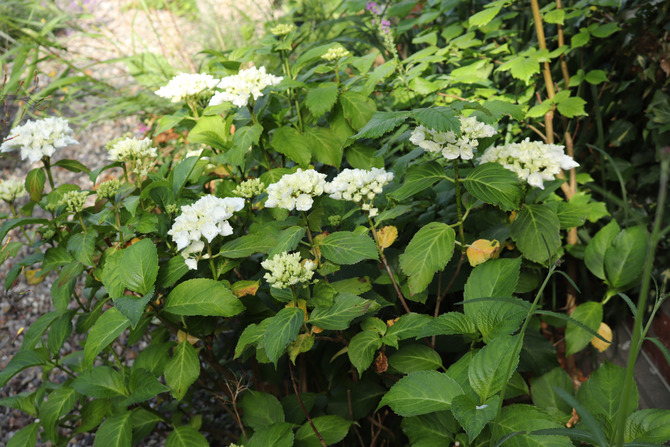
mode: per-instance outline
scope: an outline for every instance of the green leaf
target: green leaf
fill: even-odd
[[[457,312],[450,312],[440,315],[432,321],[419,328],[420,331],[418,335],[421,337],[426,337],[436,335],[465,335],[474,337],[477,333],[475,322],[467,315]]]
[[[265,350],[270,361],[276,365],[279,358],[284,352],[288,344],[296,339],[303,323],[305,319],[305,313],[301,308],[288,307],[281,310],[271,319],[264,337],[264,344]]]
[[[127,447],[131,446],[132,438],[132,423],[131,418],[132,412],[127,411],[120,414],[107,418],[100,426],[96,433],[94,441],[94,447]]]
[[[4,220],[0,226],[0,244],[2,244],[6,235],[10,230],[19,226],[23,226],[31,224],[47,224],[49,223],[48,219],[40,218],[26,217],[28,218],[20,218],[14,219]]]
[[[164,373],[166,384],[170,387],[172,396],[177,400],[181,400],[187,392],[189,387],[196,381],[200,374],[200,362],[195,349],[186,339],[175,347],[172,359],[166,364]]]
[[[643,269],[646,256],[648,241],[648,234],[643,226],[637,226],[625,229],[615,237],[610,245],[606,250],[604,258],[604,264],[607,280],[611,286],[620,289],[626,289],[632,286],[638,281]]]
[[[132,417],[133,444],[136,445],[145,437],[149,435],[157,424],[161,419],[155,414],[141,407],[134,409]]]
[[[498,67],[498,70],[503,71],[510,71],[513,78],[521,80],[527,85],[528,85],[532,76],[540,72],[540,64],[537,58],[527,57],[519,55],[515,55],[512,59],[509,60],[502,65]]]
[[[561,9],[554,9],[544,14],[544,21],[548,23],[564,25],[565,10]]]
[[[27,175],[25,181],[25,190],[29,193],[31,200],[37,203],[41,200],[43,193],[46,177],[44,170],[40,167],[31,170]]]
[[[338,93],[338,84],[331,82],[319,83],[315,88],[311,88],[307,93],[305,101],[305,104],[316,120],[317,119],[329,111],[330,111],[337,101]]]
[[[388,358],[389,365],[404,374],[417,371],[430,370],[435,370],[443,367],[442,360],[440,355],[433,349],[428,346],[415,344],[404,346],[397,351]]]
[[[463,394],[463,390],[458,383],[447,374],[434,371],[417,371],[407,375],[394,384],[381,400],[378,408],[387,405],[397,414],[404,417],[420,415],[450,409],[452,401],[455,397]]]
[[[571,314],[571,318],[580,322],[594,331],[597,331],[602,321],[603,315],[603,307],[601,303],[591,301],[580,304]],[[593,335],[584,329],[568,321],[565,334],[566,344],[566,355],[571,355],[581,350],[593,339]]]
[[[498,428],[497,435],[502,436],[516,434],[508,439],[505,443],[505,447],[573,447],[573,444],[569,438],[565,436],[560,436],[530,435],[529,432],[540,429],[562,428],[561,424],[555,420],[552,416],[540,409],[530,405],[515,404],[503,407],[498,423]]]
[[[618,411],[623,411],[627,417],[632,414],[638,407],[638,391],[636,385],[632,389],[627,408],[621,408],[623,396],[622,391],[624,387],[625,375],[625,369],[605,361],[589,378],[580,388],[577,393],[577,399],[599,422],[610,439],[615,429],[614,425]]]
[[[332,130],[320,127],[310,127],[305,130],[305,136],[312,147],[312,151],[313,157],[316,161],[339,168],[342,161],[343,153],[343,146],[341,140]]]
[[[113,251],[111,249],[106,252],[104,258],[104,262],[102,270],[99,274],[101,280],[106,290],[110,297],[115,298],[123,296],[125,289],[125,284],[121,277],[121,266],[123,259],[123,250]]]
[[[545,101],[532,107],[526,112],[526,117],[531,118],[535,118],[542,117],[552,109],[553,105],[552,101]]]
[[[130,321],[132,329],[135,329],[139,321],[143,314],[147,304],[150,301],[154,294],[154,290],[153,286],[148,293],[142,297],[138,297],[133,295],[124,295],[114,299],[113,301],[116,308]]]
[[[128,395],[123,376],[121,373],[107,366],[97,366],[88,371],[84,371],[77,376],[71,384],[76,391],[88,397],[101,398],[124,396]]]
[[[464,308],[465,313],[475,322],[481,309],[490,305],[491,303],[483,302],[467,303],[467,301],[480,298],[499,297],[509,297],[513,295],[519,278],[521,262],[521,258],[505,259],[492,259],[475,267],[467,280],[464,291],[464,299],[465,301]]]
[[[91,368],[97,355],[114,340],[130,325],[130,321],[115,308],[111,308],[102,314],[97,320],[89,332],[84,349],[84,359],[83,364],[84,368]]]
[[[299,243],[305,235],[306,231],[306,227],[292,226],[281,231],[278,240],[268,253],[268,257],[270,258],[277,254],[284,252],[291,252],[295,250]]]
[[[278,423],[270,426],[264,426],[255,431],[253,435],[250,439],[246,447],[293,447],[294,437],[292,426],[290,423]]]
[[[555,390],[555,386],[572,395],[575,393],[572,379],[564,369],[557,367],[539,377],[535,377],[531,378],[531,394],[533,403],[538,407],[550,412],[559,411],[568,415],[572,413],[572,406],[561,398]]]
[[[62,346],[72,333],[73,329],[72,319],[74,314],[74,310],[63,312],[52,324],[47,337],[47,346],[52,357],[58,357],[58,354]]]
[[[456,115],[455,111],[448,107],[432,107],[428,108],[416,109],[413,112],[414,117],[418,123],[428,128],[443,132],[453,131],[457,136],[460,135],[460,120]]]
[[[145,401],[152,398],[161,393],[170,391],[170,388],[160,383],[153,373],[146,369],[133,365],[130,372],[129,388],[130,392],[129,396],[123,403],[124,406],[128,406]]]
[[[167,288],[173,285],[190,270],[185,263],[184,257],[180,255],[176,255],[167,262],[160,266],[158,271],[156,283],[161,287]]]
[[[339,293],[335,296],[333,304],[329,307],[318,306],[311,312],[309,322],[314,325],[320,328],[330,330],[344,330],[349,328],[350,321],[357,317],[379,308],[379,305],[373,300],[367,300],[350,293]]]
[[[199,157],[189,157],[178,163],[170,173],[169,179],[172,185],[172,193],[178,198],[183,188],[186,184],[194,168],[199,161]],[[196,141],[190,140],[191,134],[189,134],[189,142],[194,142]],[[203,117],[201,119],[207,119],[210,117]],[[204,143],[206,141],[200,141]]]
[[[423,163],[411,167],[407,173],[401,187],[390,193],[389,196],[396,200],[401,201],[406,199],[432,186],[439,181],[447,178],[444,172],[444,168],[436,162],[432,162]]]
[[[246,258],[256,253],[266,253],[276,245],[277,241],[273,235],[266,233],[262,233],[258,234],[251,234],[242,236],[226,243],[221,248],[220,255],[230,259]]]
[[[15,433],[12,437],[7,443],[7,447],[35,447],[37,441],[37,437],[39,429],[39,423],[35,422],[24,427]]]
[[[431,323],[434,319],[429,315],[417,313],[408,313],[410,314],[405,314],[396,319],[392,325],[387,329],[386,334],[395,337],[399,340],[418,337],[422,331],[423,327]]]
[[[354,130],[361,130],[371,118],[376,111],[376,107],[373,100],[359,93],[351,91],[346,91],[341,94],[340,101],[345,118]]]
[[[185,425],[178,427],[170,433],[166,440],[165,447],[209,447],[209,444],[204,436],[195,429],[189,425]]]
[[[67,242],[67,248],[73,255],[76,260],[85,265],[92,266],[93,264],[92,255],[95,250],[95,246],[98,234],[95,230],[89,229],[87,232],[74,234]]]
[[[42,315],[32,324],[24,334],[20,350],[22,351],[33,350],[43,335],[56,318],[60,317],[60,313],[56,311],[52,311]],[[2,382],[0,380],[0,387],[2,386]],[[0,371],[0,377],[2,377],[2,373]]]
[[[319,248],[325,258],[337,264],[355,264],[363,260],[370,259],[378,260],[378,256],[376,244],[369,236],[356,234],[352,232],[343,232],[335,232],[329,235],[319,244]]]
[[[427,96],[436,91],[441,87],[435,82],[433,82],[421,76],[417,76],[410,81],[409,86],[411,90],[419,95]]]
[[[263,338],[268,326],[271,322],[271,318],[267,318],[257,325],[258,324],[249,324],[243,331],[239,339],[235,349],[235,359],[239,357],[248,347],[257,345]]]
[[[402,429],[410,441],[412,447],[438,447],[451,445],[453,438],[452,436],[455,431],[460,431],[460,428],[449,411],[440,411],[423,415],[403,418],[401,423]]]
[[[464,181],[464,185],[468,192],[478,199],[483,201],[500,207],[505,211],[515,210],[519,208],[521,199],[523,196],[523,189],[516,174],[497,163],[483,163],[470,172]]]
[[[611,246],[613,240],[620,233],[620,228],[616,221],[612,220],[611,222],[597,232],[589,242],[585,250],[584,260],[586,265],[591,272],[600,279],[605,280],[605,257],[607,249]]]
[[[154,285],[158,272],[158,259],[156,245],[149,239],[143,239],[124,250],[120,266],[120,273],[121,280],[125,287],[135,292],[145,295],[151,290]]]
[[[539,263],[544,263],[551,259],[556,253],[561,244],[560,235],[560,223],[556,214],[548,205],[526,205],[521,210],[512,224],[510,228],[512,238],[515,240],[519,249],[527,259]]]
[[[297,130],[291,127],[285,126],[276,130],[272,138],[271,145],[277,151],[285,155],[294,162],[298,163],[301,167],[306,168],[312,157],[311,147],[308,140]]]
[[[612,34],[621,29],[616,22],[611,22],[601,25],[597,24],[589,26],[589,30],[592,35],[599,38],[604,38],[608,37]]]
[[[355,335],[350,341],[347,353],[352,365],[356,367],[360,376],[368,367],[369,367],[373,360],[375,351],[382,346],[382,342],[378,333],[373,331],[362,331]]]
[[[579,33],[572,36],[571,41],[571,46],[573,49],[576,48],[581,47],[585,45],[589,42],[590,38],[590,34],[585,28],[581,28]]]
[[[273,395],[265,392],[255,391],[252,390],[245,393],[239,404],[243,411],[243,421],[245,425],[251,427],[256,431],[266,426],[274,424],[283,423],[285,419],[283,408],[278,399]]]
[[[62,159],[53,164],[53,166],[57,166],[67,170],[75,173],[79,172],[90,173],[90,169],[80,162],[75,160],[67,159]]]
[[[482,27],[487,24],[496,17],[501,10],[502,6],[493,6],[484,9],[476,13],[469,17],[468,22],[468,28],[477,27]]]
[[[109,410],[109,401],[106,399],[94,399],[83,404],[81,411],[81,424],[76,428],[76,433],[83,433],[91,431],[99,425],[107,414]]]
[[[500,397],[494,396],[485,401],[484,404],[480,405],[467,395],[463,394],[454,398],[452,402],[451,410],[455,417],[463,427],[468,435],[471,443],[481,432],[488,422],[495,418],[498,408]]]
[[[72,388],[65,386],[55,390],[49,394],[47,401],[42,403],[39,408],[39,413],[40,421],[43,427],[43,441],[48,440],[55,442],[58,436],[57,429],[58,421],[60,417],[71,411],[75,406],[77,399],[77,392]]]
[[[607,74],[604,70],[590,70],[585,76],[585,80],[591,84],[596,85],[608,81]]]
[[[335,415],[326,415],[313,418],[312,422],[326,444],[331,445],[338,443],[346,437],[352,422]],[[298,429],[295,436],[295,447],[320,447],[322,445],[308,421]]]
[[[505,101],[499,100],[488,100],[482,104],[483,108],[487,110],[494,118],[498,119],[506,115],[510,116],[519,121],[524,118],[524,114],[521,107],[517,104]]]
[[[557,111],[567,118],[571,118],[577,116],[584,116],[588,115],[584,109],[586,102],[584,99],[577,97],[569,97],[564,99],[557,103]]]
[[[371,139],[378,138],[387,133],[393,130],[405,122],[410,115],[409,112],[398,111],[394,112],[375,112],[370,119],[353,138],[369,138]]]
[[[625,427],[624,436],[626,442],[643,442],[657,444],[663,444],[670,440],[670,410],[664,409],[644,409],[635,412],[628,417]]]
[[[474,355],[469,367],[468,374],[469,383],[483,401],[494,395],[500,391],[505,383],[510,379],[519,361],[519,350],[515,350],[515,346],[519,335],[514,336],[501,336],[493,340]],[[506,374],[509,368],[509,375]],[[512,368],[509,367],[511,362]]]
[[[240,301],[223,283],[215,281],[211,279],[199,278],[182,282],[173,289],[165,300],[163,310],[171,314],[180,315],[221,316],[227,317],[231,317],[238,314],[244,310],[244,306]]]
[[[440,222],[433,222],[424,226],[416,233],[399,259],[402,271],[409,277],[408,281],[410,292],[414,294],[419,293],[426,289],[432,280],[435,273],[444,268],[453,255],[455,240],[455,232],[450,226]]]
[[[526,301],[516,298],[509,297],[501,301],[490,303],[484,301],[470,304],[480,304],[481,306],[477,312],[476,321],[477,327],[482,334],[485,342],[488,343],[492,340],[501,335],[509,335],[518,330],[528,313],[529,307]]]
[[[134,362],[132,368],[145,369],[151,372],[156,377],[157,377],[163,374],[165,366],[170,359],[169,351],[175,343],[171,342],[165,342],[163,343],[157,343],[149,345],[146,349],[141,350]]]

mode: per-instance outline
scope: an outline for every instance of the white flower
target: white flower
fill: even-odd
[[[26,191],[23,182],[17,179],[11,178],[0,182],[0,199],[8,202],[12,202],[18,198],[26,194]]]
[[[261,194],[265,191],[265,186],[262,182],[260,178],[254,178],[245,181],[239,184],[232,192],[238,196],[243,197],[249,199]]]
[[[272,184],[267,187],[268,198],[265,204],[267,208],[281,207],[290,211],[294,209],[301,211],[306,211],[310,209],[313,203],[313,198],[323,194],[326,183],[325,179],[327,175],[319,173],[312,169],[303,171],[299,169],[293,174],[284,175],[278,182]]]
[[[374,217],[379,210],[371,206],[376,195],[382,192],[384,186],[393,180],[394,176],[392,172],[387,172],[383,169],[377,168],[372,168],[371,170],[353,169],[345,169],[333,179],[334,180],[326,185],[325,190],[332,199],[353,201],[360,204],[362,209],[368,213],[370,217]]]
[[[62,148],[72,144],[78,144],[78,141],[71,137],[72,131],[69,126],[67,120],[59,117],[50,117],[44,119],[35,121],[31,120],[27,121],[24,125],[13,128],[8,137],[0,147],[0,152],[8,152],[16,150],[20,150],[22,160],[28,159],[32,163],[38,161],[45,156],[49,157],[53,155],[56,149]]]
[[[222,78],[217,86],[223,92],[217,92],[211,99],[209,105],[212,106],[219,105],[225,102],[232,102],[236,107],[245,107],[249,102],[250,97],[256,100],[263,95],[262,90],[269,86],[276,86],[282,81],[283,77],[279,77],[266,73],[265,66],[259,69],[254,67],[244,70],[240,70],[238,74]]]
[[[146,138],[141,140],[134,138],[117,139],[110,145],[108,154],[110,159],[114,161],[124,162],[129,164],[129,169],[137,175],[146,175],[153,164],[157,155],[157,148],[151,147],[152,141]]]
[[[201,74],[179,73],[170,80],[166,85],[155,92],[156,95],[169,99],[173,102],[177,102],[182,101],[190,97],[194,97],[214,88],[220,81],[209,74]]]
[[[340,59],[349,56],[351,53],[347,50],[341,46],[336,46],[329,48],[327,52],[320,57],[323,59],[329,61],[339,60]]]
[[[493,146],[486,150],[479,160],[480,163],[495,162],[516,173],[519,178],[532,186],[544,189],[543,181],[552,181],[563,169],[571,169],[580,165],[564,152],[564,146],[533,141],[533,143],[527,138],[520,143],[512,143],[501,146]]]
[[[453,160],[459,158],[466,160],[471,160],[474,156],[474,151],[477,147],[479,143],[477,139],[480,138],[490,137],[496,134],[495,129],[491,126],[478,121],[476,117],[470,117],[460,116],[461,128],[461,137],[457,137],[453,131],[438,131],[434,129],[428,129],[420,125],[413,130],[409,139],[414,144],[418,146],[427,152],[436,153],[441,153],[444,158],[448,160]]]
[[[189,260],[192,254],[201,258],[201,253],[204,248],[203,236],[210,243],[217,235],[226,236],[232,234],[233,230],[228,221],[234,212],[241,210],[244,206],[244,198],[219,198],[207,194],[194,203],[181,207],[181,213],[176,219],[168,233],[173,239],[190,269],[195,269],[197,264]]]
[[[301,258],[300,253],[291,253],[283,252],[272,257],[262,262],[261,266],[270,272],[263,276],[274,288],[287,288],[300,282],[308,282],[313,276],[316,263],[310,260],[305,260],[301,263]]]

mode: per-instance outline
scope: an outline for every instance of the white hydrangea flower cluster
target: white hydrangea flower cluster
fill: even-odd
[[[319,173],[313,169],[307,170],[298,169],[294,174],[288,174],[283,176],[278,182],[271,184],[267,187],[268,198],[265,205],[268,208],[280,207],[288,210],[308,211],[313,205],[313,198],[321,195],[325,192],[326,180],[325,182],[326,175]]]
[[[241,71],[236,75],[225,77],[218,83],[217,87],[223,90],[214,94],[210,101],[209,105],[214,106],[219,105],[225,102],[232,102],[235,106],[240,107],[247,106],[251,97],[256,100],[263,95],[262,90],[269,86],[277,86],[283,79],[283,77],[279,77],[266,73],[265,67],[259,68],[253,67]]]
[[[320,57],[323,59],[329,61],[334,61],[349,56],[351,53],[342,46],[336,46],[329,48],[325,54]]]
[[[140,140],[133,138],[118,139],[111,143],[108,148],[108,152],[110,160],[128,163],[131,171],[138,175],[147,175],[148,172],[157,156],[157,148],[151,147],[152,141],[146,138]]]
[[[378,212],[377,208],[371,207],[376,195],[381,193],[384,186],[393,180],[394,176],[392,172],[387,172],[383,169],[377,168],[371,170],[353,169],[345,169],[334,178],[332,182],[328,183],[325,188],[325,192],[329,194],[331,198],[338,200],[346,200],[355,202],[361,205],[361,208],[368,213],[370,217],[376,216]]]
[[[80,213],[83,211],[85,202],[88,195],[88,191],[81,191],[78,190],[74,191],[70,191],[65,193],[57,205],[62,206],[66,206],[66,211],[74,213]]]
[[[261,262],[261,266],[270,272],[263,276],[274,288],[287,288],[300,282],[305,282],[310,281],[316,268],[316,263],[308,259],[301,262],[301,258],[300,253],[291,253],[284,252],[275,255],[271,258]]]
[[[546,144],[542,142],[532,141],[527,138],[520,143],[512,143],[501,146],[494,146],[487,149],[479,159],[479,163],[495,162],[516,173],[520,179],[526,181],[529,185],[544,189],[543,182],[553,180],[563,169],[568,170],[580,165],[572,158],[564,153],[564,145]]]
[[[50,117],[45,119],[34,121],[29,119],[25,124],[16,127],[11,130],[9,136],[0,147],[0,152],[7,152],[20,150],[22,160],[28,159],[31,163],[41,160],[44,156],[49,157],[53,155],[56,149],[62,148],[72,144],[78,144],[78,141],[71,136],[73,132],[69,125],[67,120],[59,117]]]
[[[478,138],[491,137],[497,133],[493,127],[487,124],[480,122],[473,116],[470,117],[460,116],[461,128],[461,136],[457,137],[453,131],[441,132],[434,129],[429,129],[421,125],[414,129],[410,137],[411,142],[428,152],[437,153],[441,153],[443,157],[449,160],[460,158],[464,160],[471,160],[474,156],[474,151],[478,145]]]
[[[251,199],[256,196],[262,194],[265,190],[265,186],[260,178],[254,178],[245,181],[239,184],[233,191],[234,194],[240,197],[243,197],[247,199]]]
[[[185,100],[190,97],[194,97],[213,89],[221,81],[208,74],[179,73],[175,76],[164,86],[155,92],[156,95],[169,99],[174,103]]]
[[[111,179],[100,184],[97,189],[97,194],[98,198],[108,198],[110,199],[115,197],[120,188],[121,182],[117,179]]]
[[[217,235],[226,236],[232,234],[233,230],[228,220],[236,212],[244,207],[244,198],[218,198],[212,195],[205,195],[193,204],[181,207],[181,213],[176,219],[168,233],[173,239],[185,260],[189,269],[197,269],[197,259],[190,256],[195,254],[197,258],[202,257],[201,253],[205,246],[202,240],[203,236],[210,243]]]
[[[10,178],[0,182],[0,199],[8,202],[12,202],[26,194],[26,191],[23,182],[17,179]]]
[[[293,24],[279,24],[270,29],[271,33],[276,36],[283,36],[289,34],[295,30],[296,26]]]

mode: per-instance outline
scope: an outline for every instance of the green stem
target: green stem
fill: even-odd
[[[214,280],[218,282],[218,272],[215,265],[214,259],[212,255],[211,246],[210,244],[207,244],[207,250],[210,268]]]
[[[55,185],[53,179],[51,171],[50,157],[45,156],[42,159],[44,166],[44,168],[48,177],[49,182],[52,192],[55,188]]]
[[[123,235],[118,206],[114,201],[113,203],[113,207],[115,214],[115,219],[116,221],[120,245],[124,245],[124,239]]]
[[[84,231],[86,233],[88,232],[87,229],[86,225],[85,225],[82,217],[80,213],[77,213],[78,218],[80,223],[81,224]]]
[[[23,226],[19,226],[21,232],[28,241],[29,241],[30,245],[33,245],[34,241],[34,239],[29,237]],[[18,214],[15,208],[13,201],[8,201],[10,202],[7,202],[12,213],[14,218],[18,218]]]
[[[457,212],[458,219],[459,233],[462,245],[462,251],[466,250],[465,246],[465,242],[463,222],[464,219],[462,211],[462,199],[460,185],[460,179],[458,167],[458,161],[457,159],[453,161],[454,175],[455,194],[456,198]]]
[[[310,246],[310,252],[314,255],[315,255],[314,251],[314,247],[313,240],[311,232],[307,215],[305,211],[301,211],[305,224],[307,233]]]
[[[634,387],[634,368],[644,335],[641,330],[644,313],[646,309],[646,303],[649,292],[655,252],[659,239],[669,179],[670,159],[670,148],[662,148],[661,161],[661,175],[656,214],[652,233],[649,243],[642,278],[641,287],[636,316],[633,329],[631,348],[629,354],[621,400],[615,423],[616,430],[613,441],[617,447],[621,447],[624,442],[624,435],[625,421],[628,415],[626,411],[629,407],[630,395]]]

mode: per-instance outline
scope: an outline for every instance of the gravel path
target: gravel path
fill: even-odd
[[[132,87],[134,83],[123,62],[96,64],[94,63],[144,52],[163,54],[177,71],[196,72],[197,61],[191,56],[205,48],[231,48],[241,43],[241,26],[254,27],[256,22],[266,20],[276,15],[271,6],[272,0],[196,0],[200,15],[194,20],[176,16],[169,12],[152,10],[148,13],[131,6],[142,4],[137,0],[59,0],[58,4],[65,10],[86,12],[85,19],[76,23],[82,30],[66,30],[60,38],[65,50],[60,54],[78,67],[86,68],[88,75],[117,87]],[[40,284],[30,285],[22,274],[8,292],[4,293],[4,280],[12,265],[11,261],[0,265],[0,358],[0,370],[4,368],[19,348],[24,337],[17,335],[22,328],[26,329],[41,315],[52,310],[50,287],[57,275],[54,271]],[[66,158],[80,161],[93,170],[108,163],[104,144],[125,133],[141,136],[139,119],[135,117],[120,117],[111,121],[97,122],[85,128],[75,128],[76,138],[81,143],[58,151],[53,157],[54,161]],[[0,447],[4,447],[13,434],[19,429],[32,422],[32,418],[21,412],[0,406]],[[25,371],[0,390],[0,398],[34,390],[42,381],[40,368],[33,368]],[[40,165],[27,166],[14,153],[0,159],[0,178],[16,177],[23,178],[29,170]],[[72,183],[89,190],[93,186],[86,175],[76,174],[54,167],[55,184]],[[80,435],[69,445],[82,446],[93,445],[93,437]],[[143,441],[143,445],[162,445],[163,441],[159,435]],[[41,66],[42,73],[59,73],[63,66]],[[79,347],[75,336],[64,347],[63,354]],[[10,238],[25,240],[18,231],[11,231]],[[16,259],[21,259],[30,253],[24,247]],[[86,110],[87,104],[79,104],[72,110]],[[9,212],[2,202],[0,212]],[[256,25],[255,33],[262,31],[262,27]],[[59,381],[64,379],[51,376],[52,380]]]

